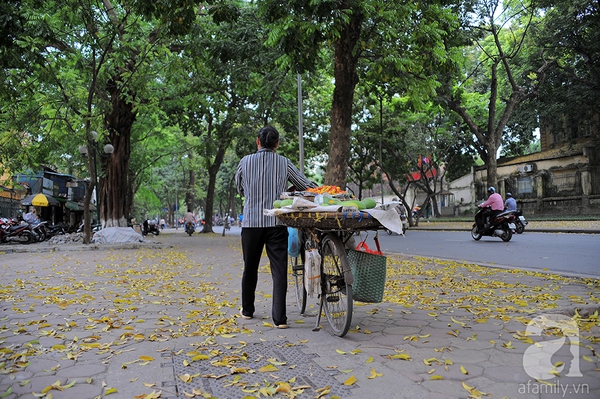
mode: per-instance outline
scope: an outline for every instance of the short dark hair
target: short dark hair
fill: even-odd
[[[265,126],[259,131],[258,136],[260,144],[263,148],[270,149],[274,149],[276,144],[279,140],[279,133],[274,127],[270,126]]]

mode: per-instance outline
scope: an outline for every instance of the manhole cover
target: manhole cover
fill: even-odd
[[[290,397],[283,392],[277,393],[276,389],[291,389],[296,396],[313,398],[322,393],[327,397],[333,396],[346,397],[350,395],[350,388],[344,385],[333,377],[341,373],[336,370],[325,370],[312,360],[319,355],[302,353],[303,345],[296,345],[286,341],[265,342],[230,345],[200,345],[173,356],[173,364],[176,389],[180,395],[208,393],[217,398],[238,399],[255,396]]]

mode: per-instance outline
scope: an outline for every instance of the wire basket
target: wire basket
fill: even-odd
[[[386,278],[386,269],[387,257],[383,255],[377,255],[351,249],[347,251],[348,262],[349,261],[354,281],[352,288],[353,299],[357,301],[371,303],[378,303],[382,302]]]
[[[374,230],[383,228],[379,221],[368,213],[357,211],[355,212],[298,212],[284,213],[277,215],[278,220],[283,224],[290,227],[303,228],[314,228],[324,230]]]

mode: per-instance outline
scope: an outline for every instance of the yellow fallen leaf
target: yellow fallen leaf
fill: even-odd
[[[373,379],[377,377],[383,376],[383,373],[378,373],[373,367],[371,370],[370,377],[369,375],[368,379]]]
[[[259,369],[259,372],[272,372],[280,370],[272,364],[267,364],[269,365],[264,366]]]
[[[508,349],[514,349],[515,347],[513,346],[511,341],[506,342],[508,343],[503,343],[502,346]]]
[[[474,389],[476,388],[474,387],[472,387],[468,385],[463,381],[462,384],[463,388],[468,391],[470,392]]]
[[[430,378],[430,380],[443,380],[443,377],[439,375],[432,375]]]
[[[389,356],[389,358],[394,359],[407,360],[411,360],[411,356],[408,354],[397,354]]]
[[[345,355],[346,353],[346,352],[339,349],[336,349],[336,352],[339,354]]]
[[[344,385],[349,386],[354,384],[358,381],[357,380],[355,376],[350,376],[344,383]]]
[[[371,356],[366,360],[366,364],[372,363],[374,360],[372,356]]]
[[[152,357],[143,355],[139,357],[140,360],[145,361],[152,361],[155,359]]]
[[[466,375],[468,375],[468,371],[466,369],[462,364],[460,367],[461,372]]]
[[[109,388],[105,391],[105,395],[114,394],[112,393],[116,393],[119,391],[115,388]]]
[[[291,388],[290,384],[285,382],[281,382],[277,387],[275,392],[278,393],[282,392],[283,393],[289,393],[291,392]]]

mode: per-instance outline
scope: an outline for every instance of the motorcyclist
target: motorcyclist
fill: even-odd
[[[505,209],[508,211],[517,211],[517,205],[516,200],[515,200],[510,192],[509,191],[506,195],[507,198],[504,205],[505,205]]]
[[[187,226],[188,223],[191,222],[195,231],[195,218],[190,208],[188,208],[186,213],[184,216],[184,226]]]
[[[491,209],[476,214],[476,220],[478,231],[483,231],[484,227],[484,220],[486,224],[489,219],[500,213],[504,210],[504,203],[501,195],[497,193],[494,187],[489,187],[488,190],[489,197],[486,201],[478,206],[480,208],[485,208],[490,207]]]

